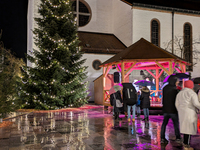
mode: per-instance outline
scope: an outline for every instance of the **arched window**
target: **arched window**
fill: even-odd
[[[89,6],[85,1],[81,0],[74,0],[74,3],[73,1],[72,5],[74,12],[73,12],[75,17],[77,17],[77,25],[80,27],[84,26],[89,23],[89,22],[91,18],[91,10]]]
[[[160,46],[160,33],[159,35],[160,29],[160,24],[158,20],[153,19],[151,22],[151,43],[155,44],[156,46]]]
[[[192,28],[191,24],[187,23],[185,23],[184,26],[184,46],[183,55],[185,60],[191,63],[192,63],[192,58],[193,60],[192,53]],[[187,71],[192,71],[192,68],[194,67],[190,66],[187,68]]]

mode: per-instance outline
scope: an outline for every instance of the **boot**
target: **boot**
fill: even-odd
[[[185,145],[184,143],[183,148],[184,146],[184,150],[195,150],[191,147],[189,146],[191,145]]]
[[[126,119],[127,117],[127,112],[124,112]]]
[[[145,118],[143,119],[141,120],[144,121],[147,119]]]
[[[114,117],[115,120],[119,119],[118,118],[117,112],[115,112]]]
[[[149,117],[145,118],[148,120],[146,121],[149,121]]]
[[[123,119],[119,117],[119,111],[117,114],[117,120],[121,120]]]
[[[139,112],[138,117],[140,117],[140,113]]]

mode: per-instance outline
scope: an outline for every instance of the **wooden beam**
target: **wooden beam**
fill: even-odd
[[[121,71],[121,69],[118,63],[116,66],[118,69],[120,73]]]
[[[154,62],[162,69],[169,75],[171,75],[169,71],[165,68],[157,61]]]
[[[182,73],[182,72],[179,68],[175,67],[175,69],[179,72],[177,73]]]
[[[106,73],[105,71],[104,77],[106,77],[108,73],[112,67],[113,66],[107,66]]]
[[[126,74],[124,78],[126,79],[127,76],[134,70],[135,70],[135,68],[131,68],[129,72]]]
[[[169,71],[170,75],[173,74],[173,70],[172,67],[173,69],[172,65],[172,61],[169,61]]]
[[[132,69],[134,67],[137,62],[133,62],[133,63],[125,72],[126,75],[127,73],[128,71],[129,73],[130,69]]]
[[[162,69],[158,76],[159,79],[162,74],[164,70]]]
[[[146,69],[146,71],[150,73],[155,79],[156,77],[150,70]]]
[[[124,62],[122,60],[121,65],[121,80],[123,84],[125,80],[124,79],[124,74],[125,76],[124,71]]]
[[[156,97],[159,90],[159,69],[156,69],[156,79],[155,77],[156,81]]]
[[[174,59],[170,58],[164,58],[166,59],[160,58],[162,59],[126,59],[122,61],[127,62],[136,62],[134,61],[141,62],[149,62],[162,61],[170,61]]]
[[[184,71],[183,64],[180,64],[181,72],[184,73]]]
[[[186,71],[186,66],[187,65],[183,64],[183,73],[187,72]]]

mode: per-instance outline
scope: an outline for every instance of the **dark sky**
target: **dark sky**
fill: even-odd
[[[25,58],[25,54],[27,51],[27,16],[28,4],[28,0],[0,0],[0,29],[4,30],[3,31],[1,41],[3,41],[5,48],[9,49],[15,53],[17,57],[21,58]]]
[[[154,5],[162,6],[171,7],[179,8],[184,9],[195,10],[200,11],[200,0],[123,0],[121,1],[126,1],[132,4],[133,2],[136,3],[140,3]]]

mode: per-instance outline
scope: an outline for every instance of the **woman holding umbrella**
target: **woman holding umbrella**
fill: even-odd
[[[113,107],[114,117],[115,115],[115,120],[121,120],[121,118],[119,118],[119,114],[122,110],[122,108],[118,107],[117,108],[116,101],[117,100],[118,100],[122,103],[121,93],[122,85],[119,83],[114,83],[114,86],[109,90],[110,98],[110,103]]]

